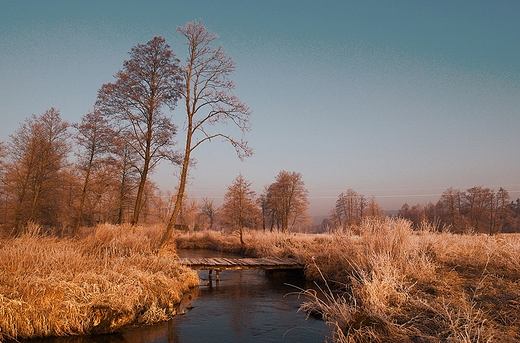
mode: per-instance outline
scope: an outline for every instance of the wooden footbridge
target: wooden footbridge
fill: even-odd
[[[179,259],[181,263],[194,269],[199,270],[209,270],[209,279],[211,282],[212,271],[216,270],[216,281],[219,282],[219,272],[222,270],[241,270],[248,269],[271,270],[304,270],[304,265],[293,259],[287,258],[265,257],[263,258],[183,258]]]

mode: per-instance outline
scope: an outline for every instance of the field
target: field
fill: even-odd
[[[176,248],[202,248],[241,253],[250,256],[275,256],[296,258],[306,264],[306,277],[317,282],[322,292],[294,289],[302,295],[302,311],[323,317],[333,328],[335,342],[520,342],[520,235],[459,235],[437,231],[426,223],[420,231],[412,231],[409,221],[398,219],[366,220],[353,231],[317,235],[270,233],[246,230],[243,237],[245,244],[241,245],[238,235],[213,232],[176,233],[176,245],[157,254],[156,248],[162,231],[161,227],[135,228],[104,225],[82,231],[78,240],[49,237],[39,234],[37,226],[24,236],[0,239],[0,341],[15,338],[74,335],[116,331],[127,325],[152,323],[170,318],[177,313],[182,294],[200,283],[195,273],[175,262]]]
[[[382,220],[366,221],[355,232],[341,232],[323,235],[291,235],[251,232],[244,236],[245,246],[241,248],[247,255],[293,257],[305,262],[307,278],[314,280],[320,285],[322,292],[300,290],[305,302],[301,309],[321,316],[334,328],[334,342],[520,342],[520,235],[489,236],[485,235],[457,235],[446,232],[437,232],[430,225],[424,225],[420,231],[412,231],[409,221],[397,219]],[[229,251],[239,251],[238,239],[232,240],[219,234],[200,233],[177,238],[178,247],[193,247],[216,248]]]

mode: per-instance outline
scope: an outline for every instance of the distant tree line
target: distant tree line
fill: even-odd
[[[34,115],[23,122],[7,143],[0,143],[0,225],[13,234],[21,234],[29,222],[37,223],[57,233],[75,235],[79,226],[89,226],[99,223],[132,223],[138,219],[143,224],[168,223],[175,204],[176,194],[163,194],[148,177],[142,186],[144,156],[138,149],[145,145],[138,143],[139,148],[131,147],[130,133],[113,124],[98,110],[85,114],[80,123],[70,124],[62,120],[57,109],[51,108],[39,116]],[[198,230],[226,230],[239,233],[241,240],[243,229],[286,232],[296,231],[329,232],[349,229],[356,230],[366,218],[383,218],[384,212],[375,200],[349,189],[339,195],[328,217],[318,226],[312,227],[307,213],[308,193],[300,173],[281,171],[270,185],[266,186],[259,196],[251,189],[251,183],[240,174],[227,189],[222,206],[216,206],[213,199],[203,198],[201,204],[184,194],[175,227],[179,229]],[[478,186],[462,191],[452,188],[447,188],[436,203],[409,205],[405,203],[398,212],[398,216],[409,219],[418,230],[424,223],[430,223],[438,230],[449,230],[456,233],[478,232],[492,235],[498,233],[520,232],[520,199],[513,201],[505,189],[494,190]],[[157,158],[167,158],[175,162],[175,153],[160,150],[170,145],[169,138],[164,137],[154,150]],[[153,170],[158,161],[152,159],[147,169]],[[74,152],[75,157],[72,162],[70,158]]]
[[[329,217],[322,220],[322,223],[315,230],[319,232],[330,232],[351,230],[355,233],[364,219],[371,218],[380,218],[384,217],[384,211],[375,200],[374,196],[368,199],[363,195],[358,193],[352,189],[348,189],[347,191],[340,193],[335,203],[335,205],[330,212]]]
[[[286,232],[308,228],[310,222],[307,214],[308,194],[301,174],[296,172],[281,171],[276,177],[274,182],[265,187],[263,194],[257,197],[255,192],[251,190],[251,183],[240,174],[229,187],[220,210],[222,226],[238,232],[242,242],[242,228],[247,228],[273,232],[273,231]]]
[[[60,112],[54,107],[38,116],[34,115],[25,121],[13,135],[8,143],[1,145],[0,173],[0,203],[1,209],[0,224],[15,234],[21,234],[29,222],[36,223],[60,233],[66,228],[73,234],[80,225],[92,225],[98,222],[123,223],[131,221],[140,175],[136,167],[137,159],[135,152],[128,148],[117,132],[112,129],[98,112],[89,113],[83,117],[81,123],[72,125],[61,119]],[[159,198],[154,197],[158,188],[148,179],[143,190],[143,199],[139,207],[144,213],[145,221],[155,221],[158,214],[155,210]],[[75,158],[72,163],[70,158],[75,152]]]
[[[91,226],[97,223],[134,223],[138,219],[141,224],[167,224],[175,205],[176,194],[164,194],[148,177],[143,184],[143,153],[138,152],[144,145],[136,138],[129,139],[131,134],[110,122],[99,110],[86,114],[78,124],[70,124],[61,118],[59,110],[52,108],[39,115],[33,115],[24,122],[7,143],[0,143],[0,224],[6,231],[16,235],[24,233],[28,223],[36,223],[57,234],[76,235],[80,226]],[[308,228],[310,223],[307,213],[307,190],[300,173],[281,171],[259,197],[251,188],[251,183],[241,175],[237,176],[224,195],[224,203],[218,208],[212,199],[203,198],[200,204],[184,193],[175,227],[179,229],[202,230],[220,229],[238,232],[241,236],[244,228],[251,229],[286,232]],[[152,170],[157,163],[153,158],[147,169]],[[136,210],[141,214],[137,218]],[[138,148],[129,145],[136,144]]]
[[[62,119],[59,110],[52,108],[39,115],[29,117],[11,137],[9,143],[0,143],[0,226],[15,235],[24,233],[28,223],[36,223],[57,234],[76,235],[80,226],[91,226],[97,223],[135,223],[138,217],[142,224],[167,223],[174,208],[175,194],[163,194],[149,178],[142,185],[144,158],[139,149],[143,147],[138,138],[129,139],[131,134],[110,122],[100,111],[94,111],[85,115],[79,124],[70,124]],[[212,200],[206,198],[199,204],[184,194],[176,225],[177,229],[221,229],[238,232],[241,238],[243,228],[262,230],[286,232],[308,228],[310,222],[307,214],[308,194],[301,173],[281,171],[259,197],[251,188],[251,183],[241,175],[237,176],[224,195],[224,203],[218,208]],[[157,162],[152,159],[147,170],[153,170]],[[139,148],[129,146],[135,143]],[[164,151],[160,156],[168,156]]]
[[[419,227],[424,222],[432,223],[440,230],[449,230],[456,233],[462,233],[473,232],[490,234],[520,232],[520,198],[513,202],[507,190],[500,187],[497,191],[477,185],[465,191],[449,188],[444,191],[437,203],[419,204],[411,206],[405,203],[399,211],[398,215],[412,221],[415,227]]]

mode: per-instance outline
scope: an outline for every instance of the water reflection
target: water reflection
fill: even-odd
[[[221,342],[323,342],[330,333],[324,322],[312,318],[306,319],[306,314],[297,311],[303,299],[298,296],[296,287],[306,288],[310,287],[299,274],[273,272],[266,275],[263,271],[247,270],[245,271],[221,271],[219,284],[208,284],[208,271],[198,271],[201,284],[199,288],[184,296],[180,308],[185,311],[185,315],[179,315],[169,321],[151,326],[130,329],[118,334],[87,337],[59,338],[41,340],[37,342],[59,343],[85,343],[154,342],[160,343]],[[207,252],[189,251],[180,253],[181,257],[206,257]],[[233,257],[226,254],[219,254],[219,257]],[[208,252],[215,258],[215,252]]]

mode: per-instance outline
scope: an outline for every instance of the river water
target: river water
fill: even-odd
[[[169,343],[224,342],[228,343],[241,342],[284,342],[305,343],[324,342],[330,335],[330,331],[323,321],[308,316],[302,311],[298,311],[302,302],[306,300],[300,296],[297,287],[306,289],[313,286],[306,284],[302,276],[289,273],[277,273],[267,274],[263,271],[253,270],[221,271],[218,286],[215,281],[208,283],[208,271],[199,271],[201,286],[185,296],[182,304],[186,314],[175,316],[172,320],[147,327],[132,328],[117,334],[82,337],[73,337],[26,341],[33,343],[37,342],[76,343],[150,343]],[[237,257],[232,255],[198,250],[179,251],[179,257]]]

